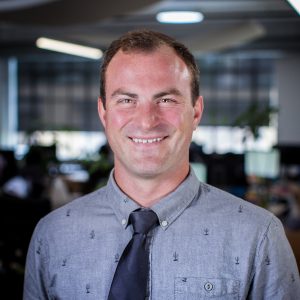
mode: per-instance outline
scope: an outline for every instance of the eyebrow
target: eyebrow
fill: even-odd
[[[182,94],[178,89],[174,88],[171,88],[168,90],[157,93],[153,96],[153,100],[154,99],[160,98],[167,95],[171,95],[182,96]],[[121,88],[119,88],[113,92],[111,96],[112,97],[118,96],[119,95],[123,95],[127,96],[131,98],[138,98],[138,95],[134,93],[131,93],[126,91]]]
[[[123,95],[127,96],[131,98],[138,98],[138,95],[133,93],[127,92],[124,90],[120,88],[119,88],[113,92],[111,96],[112,97],[118,96],[119,95]]]
[[[167,95],[171,95],[182,96],[182,94],[179,90],[175,88],[171,88],[171,89],[161,92],[158,93],[153,96],[154,99],[162,97]]]

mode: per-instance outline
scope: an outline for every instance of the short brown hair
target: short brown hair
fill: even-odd
[[[168,46],[173,49],[180,58],[184,61],[188,68],[190,72],[192,79],[191,85],[192,103],[194,104],[199,95],[199,71],[193,55],[191,53],[184,45],[178,42],[174,39],[164,34],[158,32],[147,30],[136,30],[127,33],[111,43],[109,47],[106,51],[104,56],[100,71],[100,96],[102,99],[105,108],[106,95],[105,92],[105,76],[107,68],[110,62],[116,53],[120,50],[127,52],[132,52],[136,51],[141,52],[151,52],[155,50],[164,45]]]

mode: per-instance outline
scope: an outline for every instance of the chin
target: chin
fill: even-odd
[[[139,168],[137,168],[134,170],[133,171],[137,176],[145,178],[153,178],[157,176],[158,176],[163,173],[163,169],[161,163],[160,165],[154,166],[142,166]]]

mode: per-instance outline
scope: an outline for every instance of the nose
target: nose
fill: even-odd
[[[136,117],[135,119],[138,125],[144,130],[148,130],[153,128],[158,125],[160,118],[159,109],[157,105],[155,103],[151,102],[147,102],[145,103],[141,103],[136,111]]]

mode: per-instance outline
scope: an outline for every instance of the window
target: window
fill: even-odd
[[[99,93],[99,62],[91,62],[87,61],[79,62],[70,61],[62,62],[25,62],[19,61],[19,130],[24,131],[47,130],[64,130],[87,131],[98,131],[101,127],[97,111],[97,100]]]

